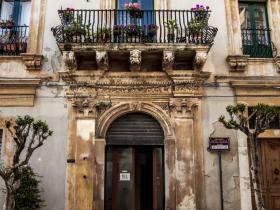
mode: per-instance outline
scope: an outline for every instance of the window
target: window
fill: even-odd
[[[127,25],[131,24],[135,24],[144,26],[148,26],[150,24],[154,23],[154,14],[152,10],[154,10],[154,1],[152,0],[117,0],[116,3],[116,9],[119,10],[125,10],[125,4],[127,4],[131,2],[134,3],[139,3],[141,10],[145,10],[143,13],[141,18],[131,18],[128,13],[127,13],[123,11],[119,11],[117,14],[117,24]]]
[[[17,25],[29,25],[29,21],[31,8],[31,1],[29,0],[2,0],[1,3],[1,20],[13,20],[13,22]]]
[[[239,2],[239,10],[241,25],[242,38],[243,46],[243,54],[249,55],[252,57],[272,57],[273,55],[271,43],[270,38],[270,30],[268,26],[268,21],[266,9],[266,4],[258,2]]]

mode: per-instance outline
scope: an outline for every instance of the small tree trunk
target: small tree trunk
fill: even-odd
[[[6,198],[5,203],[4,210],[13,210],[15,202],[15,197],[11,189],[9,188],[7,188]]]
[[[261,184],[259,167],[259,163],[257,151],[257,141],[253,137],[249,137],[250,147],[250,154],[251,164],[250,169],[253,187],[255,200],[257,210],[265,210],[264,205],[264,204],[261,192]]]

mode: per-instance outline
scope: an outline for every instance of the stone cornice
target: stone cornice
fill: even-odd
[[[33,106],[34,104],[34,100],[36,93],[36,89],[42,80],[38,79],[29,79],[23,78],[25,79],[0,79],[0,106]]]

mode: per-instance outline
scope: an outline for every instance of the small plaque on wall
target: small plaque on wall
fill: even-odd
[[[122,171],[120,174],[120,181],[130,181],[130,173],[126,171]]]

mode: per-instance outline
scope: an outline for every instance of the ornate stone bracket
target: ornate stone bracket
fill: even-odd
[[[108,52],[106,51],[96,51],[96,58],[97,66],[99,70],[103,70],[107,71],[109,67],[108,56]]]
[[[43,55],[37,54],[26,53],[23,53],[19,55],[21,56],[23,61],[26,66],[26,69],[29,71],[37,71],[41,70],[43,58]]]
[[[130,51],[130,70],[133,71],[140,71],[141,63],[141,51],[139,50],[134,50]]]
[[[247,55],[229,55],[226,60],[228,63],[230,67],[230,71],[233,72],[244,72],[247,68],[248,64],[248,60],[249,56]]]
[[[77,69],[77,64],[75,56],[75,53],[72,51],[63,51],[63,60],[65,64],[66,69],[70,71]]]
[[[179,99],[175,98],[171,98],[169,104],[170,110],[174,117],[181,118],[185,118],[187,117],[192,118],[193,116],[193,109],[198,106],[197,105],[196,101],[192,100],[188,100],[185,98]]]
[[[276,56],[274,60],[275,64],[275,65],[277,68],[277,72],[280,73],[280,56]]]
[[[81,99],[76,99],[72,104],[72,106],[76,109],[78,113],[80,113],[85,117],[91,116],[95,118],[102,113],[112,106],[112,104],[110,100],[108,99],[101,100],[93,99],[95,100]]]
[[[197,49],[196,52],[196,54],[194,60],[194,65],[195,69],[201,70],[205,63],[207,59],[207,54],[208,54],[206,49],[201,50]]]
[[[175,61],[175,56],[173,51],[163,51],[163,70],[166,71],[171,70],[173,69],[174,59]]]

